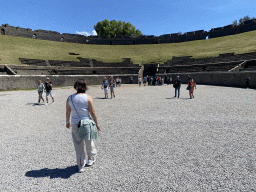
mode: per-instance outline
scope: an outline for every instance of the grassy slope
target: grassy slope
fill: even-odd
[[[109,62],[118,62],[122,61],[122,58],[131,58],[134,64],[138,64],[154,62],[158,62],[163,63],[173,58],[171,56],[192,56],[195,58],[210,57],[214,57],[220,54],[233,52],[237,54],[252,52],[256,51],[256,31],[240,34],[205,40],[191,41],[190,42],[166,44],[138,45],[94,45],[67,43],[32,39],[0,35],[0,64],[20,64],[18,58],[44,59],[47,60],[58,60],[77,61],[76,56],[67,54],[70,52],[81,54],[78,56],[85,58],[92,58],[100,61]]]

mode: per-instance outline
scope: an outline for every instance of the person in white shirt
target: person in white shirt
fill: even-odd
[[[94,164],[96,160],[96,157],[97,151],[94,144],[93,140],[86,140],[86,141],[80,138],[77,132],[78,130],[78,124],[81,119],[89,119],[92,117],[95,123],[99,133],[100,129],[101,130],[98,122],[92,99],[90,96],[85,93],[87,89],[87,88],[86,84],[84,80],[80,80],[75,83],[74,87],[77,91],[77,93],[69,96],[66,102],[66,128],[70,129],[71,126],[72,128],[72,136],[76,154],[78,170],[80,172],[84,172],[83,166],[84,168],[85,164],[85,161],[86,163],[85,156],[84,145],[86,145],[86,149],[88,158],[88,161],[87,166],[90,166]],[[71,123],[70,120],[70,114],[71,116]]]
[[[139,86],[141,86],[142,80],[142,78],[140,76],[138,79]]]

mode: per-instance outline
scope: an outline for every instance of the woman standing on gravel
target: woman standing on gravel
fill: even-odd
[[[196,89],[196,84],[193,79],[191,79],[188,84],[188,87],[190,87],[189,91],[190,99],[194,98],[193,91],[194,93],[194,89]]]
[[[105,99],[109,98],[108,97],[108,82],[106,77],[104,77],[103,83],[101,88],[104,89]]]
[[[91,119],[92,116],[98,130],[99,131],[100,131],[100,127],[98,123],[96,113],[94,109],[92,98],[85,93],[87,89],[87,88],[86,84],[84,80],[79,80],[75,83],[74,87],[77,91],[77,93],[69,96],[66,102],[66,126],[69,130],[71,126],[72,128],[72,136],[75,149],[76,153],[77,163],[79,173],[80,172],[84,172],[83,166],[84,167],[85,165],[86,160],[85,159],[85,155],[84,144],[86,145],[86,149],[88,158],[88,161],[87,166],[90,166],[94,164],[96,160],[95,155],[96,157],[97,151],[93,140],[86,140],[86,141],[80,138],[77,133],[78,129],[78,124],[80,120],[80,118],[83,119]],[[70,120],[70,112],[71,114],[71,123]]]
[[[43,95],[44,85],[41,80],[38,80],[39,84],[38,85],[38,91],[39,97],[38,102],[39,104],[41,99],[42,99],[44,103],[44,100],[42,96]]]

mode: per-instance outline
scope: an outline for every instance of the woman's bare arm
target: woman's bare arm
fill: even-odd
[[[101,130],[97,120],[97,116],[94,108],[92,99],[89,95],[88,98],[88,105],[89,111],[93,119],[96,124],[98,131],[100,131]]]
[[[70,118],[71,108],[68,102],[69,101],[69,97],[66,102],[66,126],[69,130],[71,124],[70,123]]]

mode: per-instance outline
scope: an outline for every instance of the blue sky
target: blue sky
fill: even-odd
[[[15,0],[1,0],[0,5],[1,9],[0,14],[0,24],[8,24],[12,26],[17,26],[25,28],[31,28],[32,30],[41,29],[74,34],[78,33],[86,35],[94,35],[94,25],[105,19],[129,22],[142,32],[145,35],[153,35],[158,36],[166,34],[182,32],[183,33],[198,30],[204,30],[209,31],[211,28],[220,27],[231,24],[234,20],[238,20],[247,15],[251,17],[256,17],[255,9],[256,7],[256,0],[41,0],[25,0],[21,1]]]

